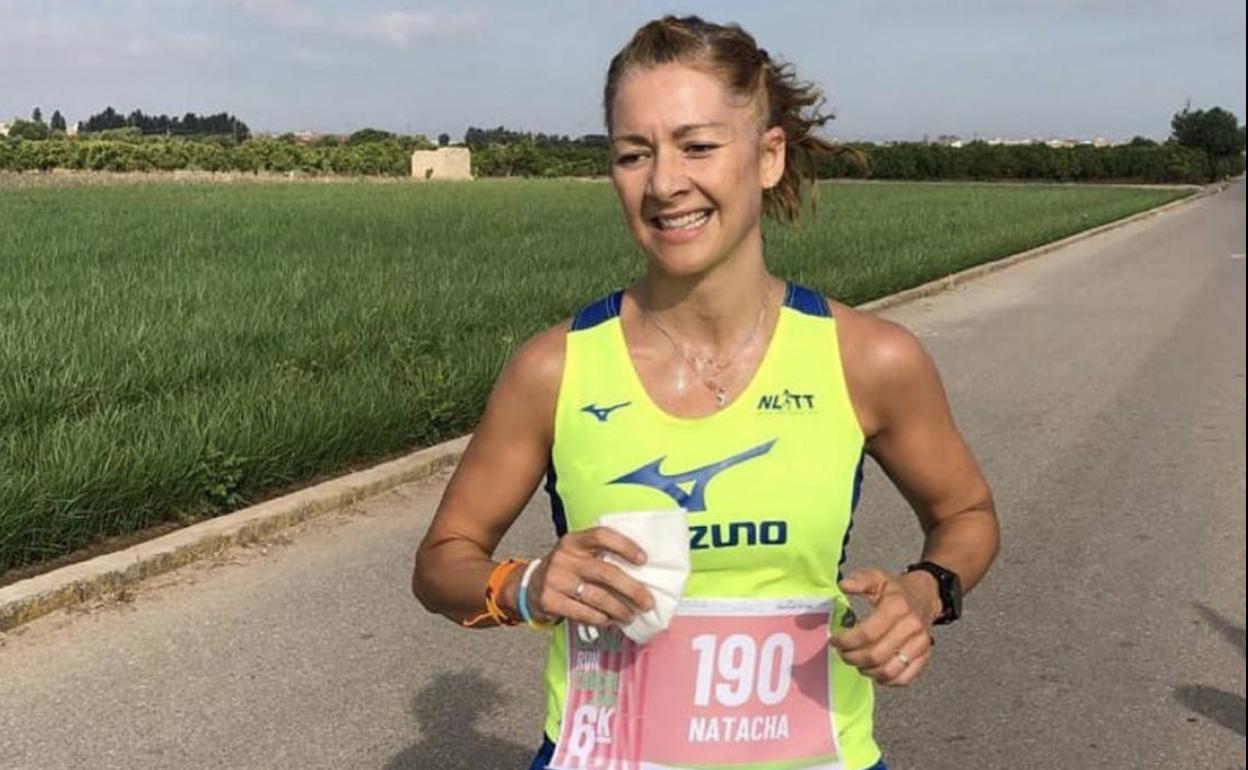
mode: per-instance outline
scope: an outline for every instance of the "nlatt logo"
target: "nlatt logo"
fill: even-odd
[[[808,393],[794,393],[786,388],[781,394],[763,394],[759,399],[757,407],[758,411],[812,411],[814,407],[814,394]]]

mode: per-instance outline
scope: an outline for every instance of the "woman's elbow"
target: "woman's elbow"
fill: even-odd
[[[426,611],[433,613],[439,613],[439,609],[436,605],[430,592],[428,568],[430,560],[429,556],[422,547],[416,552],[411,580],[411,589],[414,596]]]

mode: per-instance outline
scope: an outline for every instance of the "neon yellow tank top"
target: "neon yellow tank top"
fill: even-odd
[[[719,413],[690,420],[665,413],[648,396],[629,357],[619,319],[621,291],[600,299],[577,312],[567,337],[564,370],[557,401],[553,447],[546,483],[557,534],[592,526],[597,517],[608,512],[679,507],[688,510],[692,570],[685,588],[685,597],[840,596],[837,580],[860,487],[864,438],[845,385],[835,323],[821,294],[789,282],[777,326],[759,368],[745,390]],[[871,767],[881,757],[872,735],[873,694],[870,681],[829,649],[829,675],[835,695],[831,718],[846,770]],[[547,700],[546,736],[558,740],[566,693],[566,641],[564,633],[551,633],[545,677]]]

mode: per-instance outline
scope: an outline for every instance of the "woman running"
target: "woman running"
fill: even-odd
[[[931,626],[957,619],[963,594],[981,580],[999,546],[990,488],[952,420],[940,379],[928,355],[907,330],[773,276],[764,261],[763,215],[796,221],[818,157],[835,149],[812,132],[828,119],[818,114],[820,91],[771,58],[741,27],[670,16],[644,25],[610,63],[603,100],[612,156],[611,177],[630,231],[646,258],[644,274],[630,286],[583,307],[573,318],[530,339],[505,367],[417,555],[413,589],[425,607],[466,625],[530,624],[550,634],[545,739],[532,768],[883,768],[872,727],[872,684],[907,686],[922,672],[932,654]],[[677,508],[687,511],[691,570],[667,632],[637,645],[618,630],[655,606],[653,593],[610,559],[642,566],[647,558],[635,541],[595,521],[604,513]],[[839,574],[866,453],[876,461],[911,503],[926,536],[916,564]],[[493,559],[494,549],[544,476],[558,541],[532,561]],[[855,624],[845,595],[863,595],[873,610]]]

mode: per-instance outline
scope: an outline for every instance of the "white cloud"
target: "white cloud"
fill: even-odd
[[[159,18],[147,12],[147,8],[138,0],[131,0],[128,12],[123,14],[85,13],[73,16],[62,13],[39,15],[0,0],[0,49],[12,58],[22,60],[33,54],[37,58],[49,57],[74,62],[84,67],[97,67],[102,63],[124,63],[128,61],[167,61],[170,55],[187,55],[206,57],[226,53],[230,47],[227,40],[199,30],[190,31],[164,28]],[[113,45],[102,45],[101,41],[118,41]]]
[[[300,29],[310,29],[322,27],[323,23],[315,12],[301,5],[294,0],[241,0],[240,4],[245,12],[265,19],[279,26]]]
[[[15,46],[25,43],[32,45],[62,45],[80,40],[88,30],[88,23],[80,20],[56,16],[37,18],[23,16],[14,11],[3,13],[7,9],[0,5],[0,41]]]
[[[308,31],[388,43],[397,47],[406,47],[418,39],[443,38],[471,34],[482,27],[482,16],[474,12],[451,13],[439,11],[407,9],[398,9],[362,16],[321,14],[302,5],[296,0],[235,0],[247,14],[263,19],[280,28]]]
[[[405,47],[415,40],[420,39],[453,37],[474,33],[482,27],[482,20],[479,14],[473,13],[452,14],[423,11],[390,11],[358,19],[343,20],[340,28],[346,33],[360,37],[384,41],[400,47]]]
[[[148,38],[141,36],[133,36],[125,40],[122,49],[126,54],[137,57],[146,57],[153,53],[153,47],[152,43]]]
[[[212,0],[105,0],[95,7],[46,9],[14,0],[0,0],[0,49],[19,60],[32,52],[74,60],[85,66],[159,60],[170,54],[186,54],[201,58],[226,56],[238,41],[223,28],[221,14],[208,12],[222,7]],[[456,37],[474,34],[483,27],[483,16],[476,12],[430,10],[401,7],[373,14],[323,11],[299,0],[228,0],[227,14],[243,14],[251,20],[261,36],[281,30],[291,34],[280,42],[306,50],[342,49],[333,43],[378,43],[405,49],[418,40]],[[199,25],[180,23],[197,8],[208,23]],[[112,47],[100,47],[101,40],[117,41]]]
[[[1206,13],[1234,13],[1236,3],[1232,0],[948,0],[940,5],[930,5],[909,0],[860,0],[864,5],[883,13],[895,14],[900,13],[910,17],[921,17],[929,13],[952,14],[968,12],[993,16],[1037,15],[1057,18],[1152,19],[1175,17],[1189,18]]]

